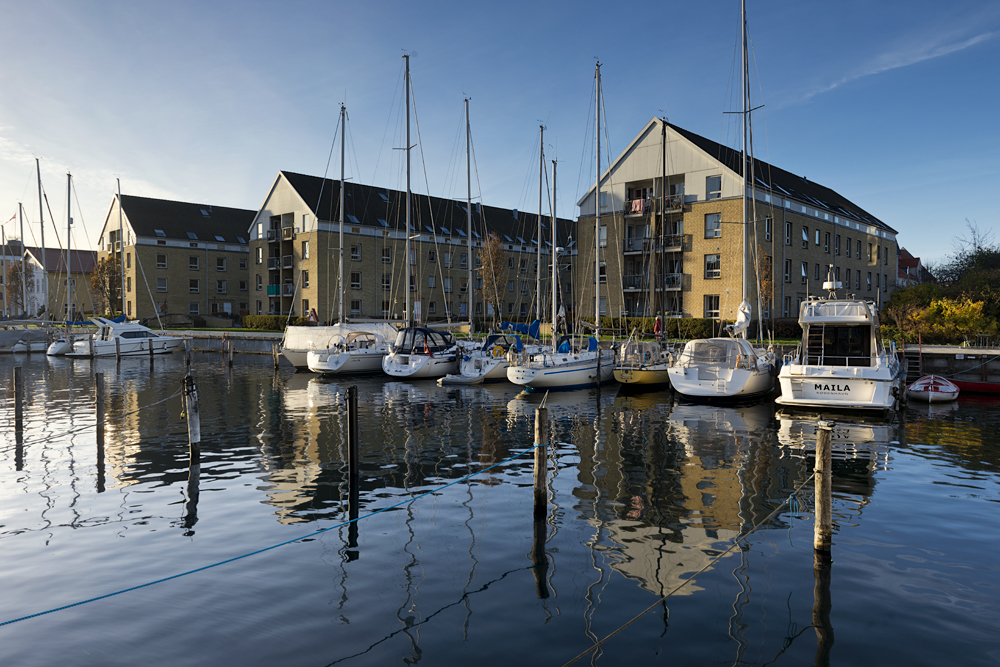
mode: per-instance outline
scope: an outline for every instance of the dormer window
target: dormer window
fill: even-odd
[[[154,233],[156,237],[160,237],[162,238],[166,236],[165,232],[163,230],[159,229],[154,229]]]

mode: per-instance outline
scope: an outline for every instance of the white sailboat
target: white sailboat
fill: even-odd
[[[746,299],[747,285],[747,272],[750,262],[748,225],[751,219],[747,204],[755,201],[753,194],[753,179],[747,175],[752,166],[752,158],[748,153],[748,138],[750,131],[750,113],[747,59],[747,32],[744,2],[741,8],[743,71],[742,191],[743,207],[743,266],[742,289],[744,298],[739,307],[736,322],[728,328],[731,338],[721,337],[689,341],[668,373],[672,385],[681,395],[698,399],[741,399],[765,394],[774,388],[775,360],[772,351],[755,348],[749,341],[746,334],[751,318],[751,307]],[[751,197],[746,195],[749,186]]]
[[[390,329],[394,335],[395,329],[387,324],[381,326],[382,331],[378,331],[376,326],[366,326],[346,327],[345,322],[344,242],[345,188],[345,142],[346,108],[342,103],[340,124],[341,130],[341,178],[339,216],[339,244],[340,262],[338,283],[339,287],[339,317],[335,332],[331,334],[325,349],[309,350],[306,354],[306,365],[310,371],[327,375],[340,375],[381,372],[383,359],[390,350],[384,338]]]
[[[562,390],[593,387],[613,379],[614,365],[614,352],[610,349],[601,349],[599,344],[600,322],[600,282],[599,278],[600,214],[599,198],[600,194],[600,113],[601,105],[600,62],[596,70],[597,128],[597,147],[595,201],[595,336],[568,336],[556,337],[557,310],[558,262],[558,250],[556,240],[556,162],[553,160],[553,194],[552,233],[552,348],[545,351],[522,355],[507,369],[507,377],[512,383],[523,386],[529,391],[542,390]]]

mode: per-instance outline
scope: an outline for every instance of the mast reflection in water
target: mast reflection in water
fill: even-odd
[[[114,362],[38,357],[0,357],[4,378],[20,364],[26,387],[24,431],[0,430],[1,622],[112,593],[294,540],[299,541],[155,585],[0,627],[8,664],[384,664],[393,663],[562,664],[627,625],[580,663],[609,664],[666,657],[676,664],[842,663],[991,664],[1000,597],[996,562],[1000,411],[992,399],[964,399],[944,412],[912,405],[901,424],[839,420],[833,434],[833,562],[813,572],[811,483],[789,498],[812,475],[816,420],[807,415],[776,415],[771,404],[715,406],[680,404],[669,391],[619,396],[614,388],[549,394],[550,478],[545,530],[533,526],[532,455],[510,458],[532,447],[535,410],[544,397],[504,384],[468,386],[377,379],[329,380],[270,368],[270,359],[242,359],[230,370],[215,356],[197,356],[192,367],[202,404],[201,469],[189,469],[186,425],[181,418],[182,357]],[[361,453],[358,507],[348,507],[345,390],[358,386]],[[93,372],[105,373],[106,443],[97,451]],[[13,395],[8,383],[2,410],[5,423],[13,424]],[[532,542],[544,539],[544,559]],[[347,526],[352,508],[362,518]]]

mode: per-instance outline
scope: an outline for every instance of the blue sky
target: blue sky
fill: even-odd
[[[22,202],[37,221],[34,157],[42,157],[42,179],[62,236],[65,228],[65,173],[72,170],[89,239],[95,240],[120,175],[124,193],[257,209],[279,169],[319,175],[325,172],[342,101],[349,107],[349,179],[402,189],[402,82],[402,53],[409,52],[422,154],[414,152],[414,191],[465,198],[463,97],[469,96],[477,167],[473,197],[491,205],[537,211],[537,138],[539,121],[546,123],[547,156],[559,158],[559,214],[576,216],[575,201],[593,179],[591,113],[595,56],[601,58],[610,150],[616,156],[653,115],[720,142],[735,145],[732,111],[738,103],[738,0],[693,3],[221,2],[0,1],[6,37],[0,57],[0,215],[6,221]],[[998,224],[995,201],[1000,168],[1000,2],[845,1],[834,3],[749,0],[753,75],[757,157],[838,191],[900,232],[900,243],[928,262],[942,259],[969,219],[988,231]],[[340,177],[336,155],[328,175]],[[87,245],[78,230],[73,245]]]

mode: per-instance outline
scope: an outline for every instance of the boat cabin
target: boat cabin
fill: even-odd
[[[870,367],[875,364],[874,358],[881,354],[879,342],[877,338],[878,320],[873,304],[860,300],[831,300],[817,299],[803,302],[799,322],[803,329],[804,365],[825,366]]]
[[[424,354],[449,351],[456,344],[453,335],[447,332],[438,331],[422,327],[407,327],[398,332],[393,348],[396,353],[407,354]]]

